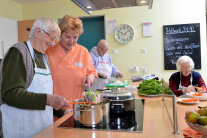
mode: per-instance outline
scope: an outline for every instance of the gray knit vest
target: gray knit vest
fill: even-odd
[[[3,63],[6,56],[11,48],[15,48],[18,49],[18,50],[21,54],[22,55],[26,70],[26,77],[27,75],[26,82],[26,88],[28,88],[32,81],[34,76],[34,69],[31,55],[29,50],[25,44],[23,43],[17,43],[12,46],[10,48],[4,56],[4,57],[0,65],[0,98],[1,96],[1,91],[2,77]],[[2,100],[0,100],[0,104],[2,104]]]

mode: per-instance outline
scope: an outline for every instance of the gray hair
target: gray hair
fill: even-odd
[[[104,39],[101,39],[98,43],[97,47],[99,47],[103,45],[108,47],[109,46],[108,42]]]
[[[180,72],[181,64],[188,62],[190,63],[191,67],[191,69],[194,69],[194,63],[191,57],[187,56],[183,56],[179,57],[176,64],[177,70],[179,70]]]
[[[53,31],[58,31],[59,35],[59,37],[61,32],[59,27],[55,21],[49,18],[45,17],[40,17],[36,19],[31,29],[29,36],[30,40],[32,38],[34,38],[35,29],[38,28],[39,28],[45,31],[50,31],[48,30]]]

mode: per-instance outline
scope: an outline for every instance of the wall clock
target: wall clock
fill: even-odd
[[[130,25],[126,24],[123,24],[121,25],[115,29],[115,33],[114,34],[115,38],[117,41],[118,42],[122,44],[126,44],[132,40],[134,36],[134,31],[132,27]]]

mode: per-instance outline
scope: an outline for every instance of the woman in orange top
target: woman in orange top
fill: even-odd
[[[48,56],[49,62],[50,67],[53,79],[54,86],[54,94],[58,94],[62,96],[63,96],[70,101],[73,101],[82,97],[82,93],[84,92],[84,83],[85,85],[86,83],[89,88],[94,82],[95,78],[97,78],[97,76],[96,71],[92,62],[92,60],[88,51],[86,48],[78,44],[77,43],[79,37],[83,32],[83,27],[82,22],[79,18],[68,15],[65,15],[59,25],[61,30],[61,39],[54,47],[50,47],[46,52]],[[72,108],[72,106],[69,107]]]

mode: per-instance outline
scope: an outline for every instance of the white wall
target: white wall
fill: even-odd
[[[18,27],[17,22],[18,21],[9,19],[1,17],[0,18],[0,59],[4,57],[3,56],[10,47],[14,44],[18,42]]]

